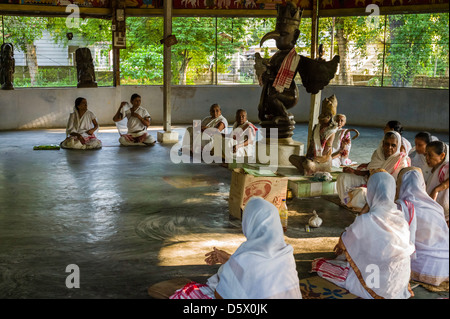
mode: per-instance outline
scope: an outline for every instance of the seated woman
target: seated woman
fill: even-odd
[[[446,221],[449,222],[449,168],[448,147],[443,141],[433,141],[428,144],[426,148],[426,160],[429,167],[431,167],[431,173],[426,182],[426,190],[430,197],[439,203],[443,207]]]
[[[314,126],[309,143],[308,149],[306,156],[292,155],[289,158],[289,162],[293,165],[304,175],[312,175],[317,172],[330,172],[332,164],[332,146],[338,127],[337,123],[333,120],[336,114],[337,104],[337,100],[335,95],[333,95],[323,100],[321,113],[318,118],[319,123]]]
[[[233,158],[253,157],[255,149],[254,145],[256,138],[256,133],[258,129],[247,119],[247,112],[243,109],[238,109],[235,116],[236,121],[233,126],[231,133],[226,135],[215,135],[215,150],[217,143],[221,143],[222,157],[226,159],[226,162],[232,162]]]
[[[390,173],[378,170],[370,178],[367,185],[367,200],[369,208],[368,212],[356,217],[355,221],[343,232],[334,250],[338,257],[334,259],[328,259],[320,258],[313,261],[312,270],[322,277],[347,290],[351,293],[365,299],[407,299],[413,295],[409,285],[411,271],[410,258],[414,251],[414,246],[410,241],[410,231],[402,212],[398,210],[394,201],[396,188],[395,180]]]
[[[411,144],[407,139],[403,137],[402,133],[404,129],[403,128],[402,124],[398,121],[389,121],[384,128],[384,134],[385,134],[390,131],[394,131],[399,133],[402,136],[401,151],[407,154],[412,150]]]
[[[359,132],[354,129],[345,129],[344,127],[346,123],[346,116],[343,114],[337,114],[335,117],[335,122],[337,123],[338,127],[333,143],[332,158],[332,166],[336,167],[345,166],[349,165],[353,163],[351,159],[349,159],[349,155],[351,147],[351,141],[355,139],[359,136]],[[351,130],[357,134],[352,138],[350,134]]]
[[[70,114],[66,130],[66,139],[59,145],[63,148],[68,149],[97,149],[102,147],[102,143],[94,134],[98,129],[99,126],[95,114],[88,110],[87,101],[85,98],[80,97],[75,100],[75,105],[72,113]]]
[[[216,248],[211,252],[207,253],[205,261],[208,265],[222,264],[217,273],[208,279],[207,284],[190,283],[175,292],[170,299],[210,299],[214,298],[219,299],[301,299],[301,295],[297,270],[292,246],[285,243],[284,235],[278,211],[274,205],[259,197],[254,197],[248,201],[243,212],[242,229],[246,239],[232,255]]]
[[[412,167],[402,169],[399,174],[397,181],[397,204],[399,209],[403,211],[405,218],[409,225],[411,236],[411,240],[415,245],[416,251],[411,258],[411,279],[435,286],[439,286],[443,282],[449,280],[449,230],[445,220],[443,208],[426,193],[426,186],[420,168]]]
[[[410,166],[410,159],[406,154],[400,151],[400,147],[401,137],[399,133],[392,131],[386,133],[382,142],[372,155],[370,163],[364,168],[365,165],[361,165],[356,169],[349,167],[343,167],[343,173],[338,175],[336,183],[337,192],[340,198],[341,203],[357,211],[361,211],[364,207],[366,203],[366,195],[367,189],[365,186],[372,170],[380,169],[384,169],[396,179],[399,172],[402,168]]]
[[[415,137],[415,146],[409,154],[411,161],[411,166],[417,167],[421,169],[423,174],[425,182],[431,173],[431,169],[428,165],[425,158],[426,148],[427,144],[438,139],[429,133],[430,132],[419,132]]]
[[[140,106],[141,104],[141,96],[137,94],[133,94],[130,100],[131,106],[125,101],[121,103],[119,108],[113,118],[116,123],[125,119],[126,118],[127,133],[121,135],[119,139],[120,144],[124,146],[149,146],[154,145],[156,141],[147,131],[147,129],[151,123],[151,119],[150,115],[146,109]]]
[[[204,118],[201,122],[200,127],[194,126],[198,124],[194,122],[194,125],[187,128],[182,140],[182,146],[180,151],[190,153],[196,152],[200,152],[206,145],[210,143],[212,139],[215,134],[213,128],[218,130],[215,132],[223,133],[227,132],[228,123],[226,119],[222,114],[221,110],[220,105],[215,103],[211,105],[210,110],[210,116]],[[194,134],[197,130],[199,134]],[[204,132],[206,134],[200,134]]]

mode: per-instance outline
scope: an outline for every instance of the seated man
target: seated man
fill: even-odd
[[[141,104],[141,97],[137,94],[133,94],[130,100],[131,106],[126,102],[122,102],[118,110],[112,120],[117,123],[125,119],[126,118],[127,133],[123,134],[119,132],[122,135],[119,139],[120,144],[124,146],[150,146],[155,144],[156,140],[147,132],[147,128],[150,126],[151,120],[150,115],[146,109],[140,106]]]
[[[85,98],[80,97],[75,100],[74,111],[70,114],[66,129],[66,139],[60,144],[63,149],[97,149],[102,147],[102,142],[93,134],[98,130],[99,126],[96,117],[92,112],[88,110],[87,101]]]
[[[410,166],[410,159],[406,154],[400,151],[401,145],[401,135],[395,131],[391,131],[386,133],[382,142],[373,154],[369,164],[362,164],[356,169],[349,167],[344,167],[343,173],[338,176],[336,184],[337,190],[341,203],[357,211],[364,211],[366,205],[367,181],[371,174],[378,169],[383,169],[392,175],[396,179],[399,172],[402,168]]]
[[[332,147],[336,132],[338,128],[337,124],[334,120],[337,108],[337,98],[333,95],[323,100],[322,105],[322,111],[319,117],[319,124],[316,124],[313,129],[306,156],[292,155],[289,158],[290,163],[294,165],[303,175],[312,175],[317,172],[330,172],[332,163]]]
[[[253,157],[255,148],[254,144],[256,140],[256,133],[258,129],[247,119],[247,112],[243,109],[238,109],[235,117],[236,121],[233,126],[232,131],[229,135],[219,135],[215,136],[214,147],[217,151],[217,146],[221,144],[222,154],[222,158],[225,158],[227,163],[232,162],[234,157],[235,158]]]
[[[353,163],[349,156],[350,151],[351,147],[351,141],[359,136],[359,132],[354,129],[348,129],[344,128],[346,121],[346,116],[343,114],[337,114],[335,117],[335,121],[338,125],[338,129],[335,135],[333,145],[332,162],[332,166],[336,167],[345,166],[349,165]],[[357,134],[352,138],[350,134],[351,130]]]
[[[226,133],[228,123],[226,119],[222,114],[221,110],[220,105],[215,103],[211,105],[210,110],[210,116],[204,118],[201,122],[199,128],[195,125],[198,124],[194,122],[194,125],[187,128],[182,140],[182,146],[180,151],[189,153],[196,152],[200,152],[205,146],[211,142],[212,137],[210,135],[216,128],[218,133]],[[193,132],[198,130],[199,135]],[[199,134],[204,133],[206,134]]]

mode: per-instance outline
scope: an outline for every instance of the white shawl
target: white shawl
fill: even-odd
[[[86,132],[94,127],[93,121],[96,117],[93,112],[87,110],[80,119],[78,111],[74,106],[73,111],[70,115],[66,128],[66,134],[67,138],[71,133],[77,133],[85,137],[90,136]]]
[[[223,115],[219,115],[217,118],[213,118],[210,116],[207,117],[202,120],[201,125],[202,126],[204,126],[208,128],[213,128],[217,126],[220,122],[223,122],[225,126],[223,130],[219,132],[222,132],[227,133],[227,131],[228,123],[226,119]]]
[[[397,149],[395,153],[386,159],[384,155],[383,146],[383,140],[379,145],[372,155],[371,160],[367,167],[369,170],[378,169],[384,169],[389,173],[396,179],[398,174],[401,169],[410,165],[408,156],[404,153],[400,151],[402,138],[398,132],[393,131],[388,133],[393,133],[397,138]]]
[[[338,129],[338,127],[336,123],[332,121],[329,125],[324,131],[322,137],[321,135],[320,128],[320,124],[316,124],[313,130],[314,152],[314,156],[322,156],[325,146],[326,141],[330,138],[331,135],[336,133]],[[322,139],[324,142],[324,144],[322,144]]]
[[[398,199],[396,202],[402,210],[406,219],[410,225],[411,239],[416,248],[416,256],[412,260],[411,265],[412,275],[413,279],[423,281],[437,286],[442,282],[448,280],[449,276],[449,230],[445,220],[443,208],[426,193],[424,180],[420,171],[416,169],[412,169],[400,174],[398,182]]]
[[[221,268],[220,278],[216,290],[220,296],[226,299],[300,299],[301,295],[297,270],[292,246],[285,243],[283,231],[278,211],[274,205],[259,197],[254,197],[247,203],[243,213],[242,230],[247,239]]]
[[[426,191],[430,195],[434,188],[449,178],[449,162],[447,158],[435,171],[431,173],[426,182]],[[444,208],[444,212],[448,221],[449,207],[449,189],[446,190],[439,192],[436,201]]]
[[[408,286],[410,278],[410,257],[414,250],[414,246],[410,241],[409,227],[403,216],[402,212],[398,210],[394,201],[396,188],[395,179],[389,174],[385,172],[379,172],[372,175],[369,179],[367,187],[367,202],[370,208],[368,213],[358,216],[353,223],[346,230],[341,237],[346,250],[346,256],[358,280],[351,281],[347,278],[346,287],[349,291],[358,295],[355,291],[361,290],[361,285],[374,298],[394,299],[399,298],[409,298]]]

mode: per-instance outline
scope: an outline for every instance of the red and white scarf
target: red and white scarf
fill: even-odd
[[[300,57],[295,50],[294,47],[286,56],[283,61],[273,84],[273,86],[277,92],[282,93],[285,88],[289,88],[290,86],[299,62],[300,61]]]

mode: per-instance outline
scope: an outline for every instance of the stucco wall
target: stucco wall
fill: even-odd
[[[65,127],[68,115],[72,110],[74,100],[80,96],[87,98],[89,108],[97,115],[100,125],[111,125],[113,116],[122,100],[128,100],[133,92],[142,95],[142,105],[149,110],[154,124],[161,124],[163,117],[163,92],[161,86],[121,86],[116,88],[110,87],[76,89],[78,88],[64,88],[18,89],[11,91],[0,91],[0,130]],[[430,131],[449,132],[449,91],[433,89],[392,88],[329,86],[322,91],[322,99],[332,94],[336,94],[338,101],[338,112],[346,114],[350,125],[357,125],[382,127],[389,120],[400,120],[407,129],[415,130],[426,129]],[[247,109],[250,120],[257,123],[257,110],[261,89],[257,86],[173,86],[172,91],[172,124],[182,124],[191,123],[193,119],[200,119],[208,115],[210,105],[218,102],[231,125],[234,121],[234,114],[237,108]],[[298,104],[290,110],[295,115],[296,122],[307,122],[309,117],[310,95],[300,86],[300,98]]]

